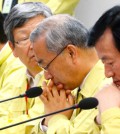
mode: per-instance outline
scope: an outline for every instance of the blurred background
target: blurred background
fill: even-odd
[[[120,0],[80,0],[80,1],[75,10],[75,17],[82,21],[87,28],[90,28],[101,15],[104,11],[112,7],[112,6],[120,4]]]

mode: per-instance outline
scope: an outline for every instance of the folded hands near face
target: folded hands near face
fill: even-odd
[[[67,91],[61,88],[62,89],[58,89],[54,84],[52,80],[51,80],[48,85],[45,81],[43,84],[43,93],[40,97],[40,98],[44,104],[45,112],[46,114],[60,110],[67,108],[73,105],[74,103],[74,98],[69,90],[67,90]],[[69,110],[61,113],[59,113],[65,115],[69,120],[73,112],[73,110]],[[48,123],[49,119],[53,116],[50,116],[46,118],[44,122],[44,125],[48,125]]]

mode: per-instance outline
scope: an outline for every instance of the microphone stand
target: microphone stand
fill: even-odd
[[[21,94],[21,95],[11,98],[3,100],[0,101],[0,103],[11,100],[18,98],[26,97],[24,96],[27,94]]]
[[[88,97],[90,98],[86,98],[80,101],[79,103],[72,106],[71,107],[56,111],[57,112],[54,112],[40,116],[39,116],[35,118],[34,118],[24,121],[18,123],[3,127],[4,128],[0,128],[0,130],[2,130],[15,126],[29,122],[34,120],[42,118],[56,114],[62,112],[73,109],[80,108],[85,110],[89,109],[94,108],[98,105],[98,100],[97,99],[93,97]]]
[[[31,98],[36,97],[42,94],[43,91],[41,87],[33,87],[28,90],[23,94],[18,95],[18,96],[7,99],[3,100],[0,100],[0,103],[4,102],[18,98],[21,98],[27,96],[25,97]]]
[[[40,116],[39,116],[35,118],[34,118],[24,121],[14,124],[7,126],[6,126],[2,128],[0,128],[0,130],[2,130],[15,126],[29,122],[34,120],[42,118],[56,114],[62,112],[73,109],[79,108],[79,104],[76,104],[72,106],[71,107],[60,110],[58,110],[58,111],[47,114]]]

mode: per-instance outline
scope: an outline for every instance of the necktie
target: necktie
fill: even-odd
[[[82,89],[78,88],[75,96],[75,104],[79,103],[83,98],[82,93],[81,95],[80,90]],[[78,108],[74,110],[72,116],[71,115],[71,120],[75,118],[80,112],[80,108]]]
[[[83,99],[83,95],[80,93],[81,89],[79,88],[78,87],[76,98],[76,103],[78,103]],[[76,111],[76,115],[78,115],[80,113],[81,109],[79,108],[77,108]]]

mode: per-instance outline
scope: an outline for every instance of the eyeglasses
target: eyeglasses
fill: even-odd
[[[16,41],[14,41],[14,43],[20,46],[26,46],[29,40],[29,37]]]
[[[45,67],[41,67],[41,66],[38,62],[38,65],[45,70],[47,70],[52,62],[66,49],[66,47],[65,47],[52,59]]]

